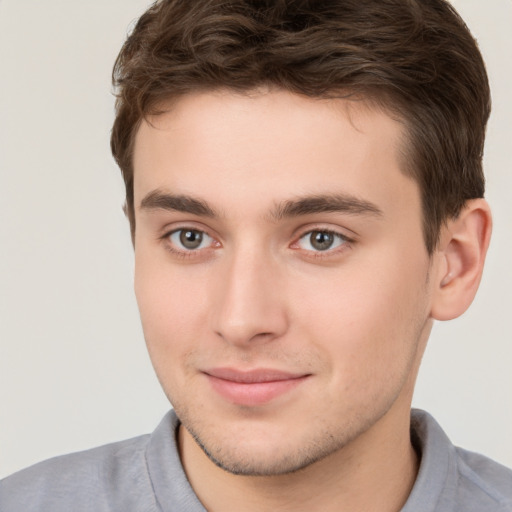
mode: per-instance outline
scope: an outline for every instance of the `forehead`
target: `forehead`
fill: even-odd
[[[355,196],[381,196],[387,194],[390,202],[400,198],[404,189],[416,185],[400,171],[400,152],[403,136],[403,126],[383,111],[365,102],[342,99],[321,100],[309,98],[282,91],[271,91],[242,94],[222,90],[187,95],[169,105],[164,113],[143,121],[136,135],[134,150],[135,206],[139,205],[143,197],[155,189],[165,189],[174,193],[198,195],[218,205],[229,206],[238,198],[244,198],[244,208],[263,206],[265,202],[288,200],[287,196],[341,192]]]

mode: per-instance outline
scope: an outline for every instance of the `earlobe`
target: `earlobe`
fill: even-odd
[[[457,218],[449,220],[442,229],[439,248],[436,255],[437,263],[434,273],[434,277],[431,316],[438,320],[449,320],[457,317],[464,313],[473,300],[481,279],[485,258],[489,244],[492,228],[492,218],[488,203],[483,199],[469,200]]]

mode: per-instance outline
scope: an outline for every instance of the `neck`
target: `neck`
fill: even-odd
[[[194,491],[209,512],[232,510],[247,512],[270,510],[282,512],[320,510],[324,512],[335,512],[378,510],[382,512],[397,512],[402,508],[413,486],[418,471],[418,459],[410,441],[409,426],[409,408],[399,418],[391,410],[366,432],[337,452],[299,471],[290,474],[260,477],[233,475],[218,467],[210,461],[185,428],[180,427],[179,440],[183,466]]]

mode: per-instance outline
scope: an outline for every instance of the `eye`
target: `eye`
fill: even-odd
[[[307,233],[298,240],[297,245],[302,249],[313,251],[318,251],[323,252],[337,248],[347,242],[347,239],[342,235],[331,231],[321,230],[315,230]]]
[[[172,232],[169,236],[169,240],[171,241],[172,245],[182,250],[191,251],[201,249],[212,245],[214,239],[204,232],[196,229],[179,229]]]

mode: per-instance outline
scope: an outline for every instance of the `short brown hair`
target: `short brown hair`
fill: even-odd
[[[346,93],[378,102],[405,123],[407,139],[403,149],[404,172],[416,180],[421,190],[425,244],[430,254],[435,249],[443,222],[458,215],[467,200],[484,196],[482,161],[485,130],[490,111],[490,94],[486,70],[476,43],[463,21],[445,0],[158,0],[141,16],[124,45],[114,65],[113,80],[117,96],[116,115],[111,138],[112,152],[122,172],[126,187],[126,209],[133,237],[135,232],[132,155],[134,138],[142,119],[155,112],[163,102],[194,91],[222,88],[243,92],[262,86],[270,86],[317,98],[336,97]]]

